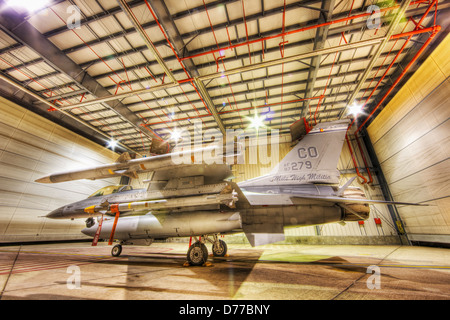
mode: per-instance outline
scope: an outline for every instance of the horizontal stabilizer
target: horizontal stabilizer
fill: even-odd
[[[304,195],[296,196],[292,197],[293,198],[313,200],[320,200],[338,203],[352,203],[381,204],[403,205],[414,206],[430,206],[427,204],[412,203],[404,202],[389,201],[381,200],[374,200],[359,198],[347,198],[336,196],[324,196]]]
[[[246,236],[252,247],[257,246],[274,243],[277,242],[286,240],[285,239],[284,231],[283,233],[246,233]]]
[[[344,192],[351,184],[356,178],[356,177],[357,176],[353,177],[347,181],[344,185],[345,186],[340,187],[337,193],[337,196],[343,196],[344,194]]]
[[[242,222],[242,228],[248,240],[252,246],[256,246],[268,244],[277,242],[285,240],[284,230],[283,219],[282,215],[277,214],[273,216],[269,214],[270,215],[248,214],[241,214]]]

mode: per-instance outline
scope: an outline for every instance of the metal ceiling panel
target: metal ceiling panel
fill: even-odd
[[[49,112],[67,112],[92,126],[84,127],[88,133],[95,129],[107,136],[119,137],[127,146],[138,152],[148,152],[152,138],[169,138],[172,129],[192,126],[190,121],[200,118],[203,128],[248,128],[249,121],[246,117],[270,111],[272,117],[265,122],[268,127],[286,129],[304,114],[310,122],[334,119],[345,116],[346,101],[353,92],[357,101],[366,102],[368,110],[376,105],[421,45],[431,31],[407,39],[407,35],[389,41],[374,59],[380,42],[369,42],[386,34],[396,9],[392,7],[383,8],[379,29],[368,27],[367,1],[331,1],[325,0],[279,1],[249,0],[177,1],[141,0],[123,1],[156,49],[163,61],[158,61],[126,13],[116,0],[65,0],[28,16],[26,22],[42,37],[58,49],[57,59],[44,54],[32,41],[17,41],[14,31],[0,32],[0,60],[1,78],[11,82],[0,83],[3,92],[11,92],[11,86],[36,95],[29,96],[23,103],[40,96],[34,106]],[[422,33],[449,11],[450,0],[440,0],[436,9],[430,2],[418,0],[407,6],[405,16],[393,30],[394,34],[409,32]],[[70,14],[67,10],[72,4],[78,6],[81,12],[80,29],[70,30],[67,25]],[[71,61],[78,71],[71,72],[55,61]],[[11,14],[23,20],[24,9]],[[322,46],[330,51],[314,54]],[[170,73],[175,77],[177,83],[170,83]],[[310,102],[302,101],[307,96],[314,97]],[[317,110],[316,120],[308,116]],[[367,45],[354,47],[366,39]],[[293,61],[280,59],[294,57],[299,57]],[[87,87],[86,76],[91,79]],[[416,25],[421,19],[421,28]]]

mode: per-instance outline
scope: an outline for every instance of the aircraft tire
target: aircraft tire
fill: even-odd
[[[187,259],[190,265],[193,266],[200,266],[204,264],[207,260],[208,256],[208,252],[207,248],[203,243],[197,242],[190,246],[190,247],[187,253]]]
[[[111,251],[111,255],[114,257],[116,257],[120,256],[120,255],[122,251],[122,245],[118,244],[114,246]]]
[[[226,255],[227,251],[227,245],[225,241],[221,240],[219,240],[217,244],[215,242],[212,246],[213,255],[216,257],[222,257]]]

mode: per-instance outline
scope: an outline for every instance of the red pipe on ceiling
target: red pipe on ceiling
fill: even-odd
[[[283,106],[284,86],[284,63],[282,63],[281,83],[281,108],[280,112],[281,122],[281,130],[283,127],[283,120],[282,122],[283,116]],[[282,33],[286,32],[285,31],[285,20],[286,4],[286,0],[284,0],[284,6],[282,18]],[[278,45],[280,45],[280,52],[282,49],[282,55],[281,53],[282,59],[284,56],[284,46],[286,42],[285,40],[285,36],[283,36],[282,39],[282,43]],[[281,50],[281,46],[282,44],[282,48]]]
[[[323,96],[314,96],[316,97],[298,99],[287,101],[268,104],[266,103],[262,105],[242,108],[238,109],[239,111],[243,111],[272,106],[283,104],[287,104],[294,103],[306,100],[310,100],[319,99],[323,98]],[[235,109],[234,109],[226,111],[218,112],[218,114],[225,114],[234,112],[238,111]],[[183,118],[173,119],[174,122],[192,119],[192,117],[187,117]],[[160,122],[146,123],[145,126],[150,125],[155,125],[165,123],[162,121]],[[207,114],[203,114],[198,117],[202,117],[211,116]]]
[[[174,54],[177,60],[181,66],[191,83],[206,109],[210,116],[211,115],[212,115],[207,105],[198,91],[193,81],[193,79],[190,79],[190,76],[183,64],[181,59],[178,56],[173,46],[169,40],[164,30],[159,22],[159,21],[147,0],[145,0],[146,5],[149,10],[151,13],[155,21],[158,25],[161,32],[165,38],[170,47]],[[199,116],[200,116],[200,114],[198,110],[195,106],[196,105],[192,104],[193,107]],[[182,90],[186,98],[190,101],[187,96],[183,89]]]
[[[393,35],[392,38],[395,39],[413,34],[416,35],[416,34],[420,34],[425,32],[436,31],[439,26],[434,27],[426,28],[409,32],[397,34],[398,35]],[[179,85],[180,84],[188,82],[192,82],[193,79],[189,78],[188,79],[184,79],[179,81]],[[193,117],[185,117],[187,118],[178,119],[174,119],[171,121],[178,121],[190,119]],[[153,122],[155,123],[151,123],[145,124],[145,126],[153,124],[161,124],[161,122]],[[210,116],[212,114],[208,114],[206,115],[200,115],[197,117],[202,118],[206,116]],[[240,109],[236,108],[235,110],[229,111],[228,112],[238,111],[242,111],[244,109]],[[290,101],[282,102],[282,104],[295,102],[294,101],[296,100]],[[323,97],[323,96],[324,95],[311,98],[312,99]],[[353,121],[349,127],[350,128],[353,123]],[[308,100],[309,99],[304,99],[304,100]],[[263,106],[259,106],[259,107],[263,107],[264,105]],[[312,118],[312,115],[309,117]],[[302,101],[302,100],[298,100],[298,101]],[[277,103],[275,104],[279,104],[281,103]]]
[[[349,149],[354,166],[357,174],[363,181],[361,184],[363,184],[367,183],[367,179],[360,173],[356,160],[355,156],[352,149],[349,139],[346,132],[345,138]]]
[[[373,183],[373,178],[366,160],[361,146],[358,139],[358,133],[362,127],[374,113],[389,94],[398,83],[410,67],[415,61],[435,35],[442,28],[435,25],[431,27],[427,28],[421,28],[421,24],[430,11],[437,1],[438,0],[433,0],[429,5],[429,6],[422,16],[418,23],[414,22],[416,26],[414,30],[410,32],[402,33],[396,35],[392,35],[390,39],[398,39],[401,37],[407,36],[408,37],[403,45],[392,61],[383,75],[380,79],[375,87],[367,98],[362,108],[367,104],[369,100],[389,71],[412,37],[414,35],[420,34],[426,32],[432,32],[432,33],[427,41],[417,53],[406,67],[401,74],[381,100],[366,119],[355,132],[354,135],[358,145],[360,153],[363,159],[366,170],[369,176],[369,180],[368,184]],[[352,122],[349,126],[347,132],[355,121],[354,118]]]
[[[380,105],[398,83],[410,67],[417,59],[426,47],[431,41],[437,33],[441,30],[441,26],[435,25],[431,27],[425,28],[421,28],[421,24],[430,11],[437,1],[438,0],[433,0],[429,5],[427,9],[424,13],[413,31],[399,34],[391,36],[391,39],[396,39],[404,36],[408,36],[405,42],[385,72],[382,77],[378,82],[375,88],[374,88],[364,104],[364,107],[370,98],[389,71],[393,64],[405,47],[413,35],[420,34],[426,32],[431,32],[431,34],[427,41],[425,42],[416,54],[402,72],[395,82],[391,86],[387,93],[383,96],[381,100],[366,119],[360,126],[355,133],[359,132],[362,127],[368,120],[373,114]],[[351,123],[353,124],[355,120]]]
[[[240,119],[242,125],[243,125],[243,121],[238,108],[237,109],[237,104],[234,92],[228,75],[226,75],[227,81],[229,85],[232,96],[233,97],[236,109],[238,112]],[[210,26],[217,46],[219,49],[219,46],[215,33],[209,14],[208,10],[206,6],[205,0],[203,0],[203,2]],[[224,70],[226,71],[226,67],[224,62],[223,59],[225,57],[221,52],[220,57],[219,56],[216,60],[215,55],[213,52],[213,56],[216,61],[218,67],[218,60],[221,59]]]
[[[372,15],[372,13],[363,13],[348,17],[347,17],[327,22],[312,26],[297,29],[271,36],[264,37],[257,39],[249,41],[242,42],[234,45],[216,49],[181,58],[181,60],[191,59],[194,58],[209,54],[213,54],[222,50],[232,49],[238,47],[252,44],[289,35],[318,28],[325,26],[341,23],[360,18],[363,18]],[[390,11],[396,9],[400,7],[400,5],[389,7],[380,9],[380,12]],[[413,5],[424,3],[429,1],[427,0],[420,0],[409,3]]]
[[[248,35],[248,31],[246,19],[244,3],[244,0],[240,1],[242,2],[243,16],[245,27],[246,36],[247,42],[249,41]],[[249,59],[249,63],[251,64],[251,55],[250,46],[248,43]],[[206,6],[205,7],[206,9]],[[217,43],[217,40],[216,41]]]
[[[436,31],[432,33],[425,43],[422,46],[412,59],[405,68],[394,83],[392,85],[372,111],[362,124],[359,126],[355,133],[359,132],[379,107],[400,81],[412,65],[418,58],[433,39],[435,35],[439,32],[441,28],[440,26],[436,26]]]

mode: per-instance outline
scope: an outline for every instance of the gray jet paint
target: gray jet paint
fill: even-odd
[[[118,220],[114,238],[125,242],[141,240],[150,241],[155,238],[183,237],[244,232],[252,246],[260,245],[284,240],[284,226],[303,226],[345,221],[354,221],[367,219],[369,215],[369,203],[391,203],[387,201],[368,200],[361,189],[349,186],[352,180],[342,187],[338,188],[339,172],[336,168],[349,122],[348,119],[316,125],[282,160],[269,174],[239,183],[222,181],[230,173],[225,165],[218,165],[212,172],[206,173],[213,165],[199,165],[176,167],[172,166],[167,156],[159,156],[142,160],[131,160],[123,159],[117,163],[89,169],[85,172],[63,173],[43,178],[37,181],[48,183],[80,177],[98,178],[114,174],[120,169],[123,174],[132,174],[151,167],[157,177],[165,177],[159,171],[166,169],[167,186],[156,190],[123,190],[107,195],[92,197],[60,208],[50,213],[47,217],[56,219],[63,218],[85,218],[106,215],[101,229],[100,238],[109,238],[114,220],[110,208],[110,204],[121,204],[125,208],[127,202],[130,208],[140,201],[148,201],[148,208],[123,212]],[[94,237],[98,226],[97,222],[94,226],[81,230],[84,234]],[[189,183],[189,187],[182,187],[183,183]],[[175,178],[180,173],[182,178]],[[163,201],[151,202],[158,199]]]

